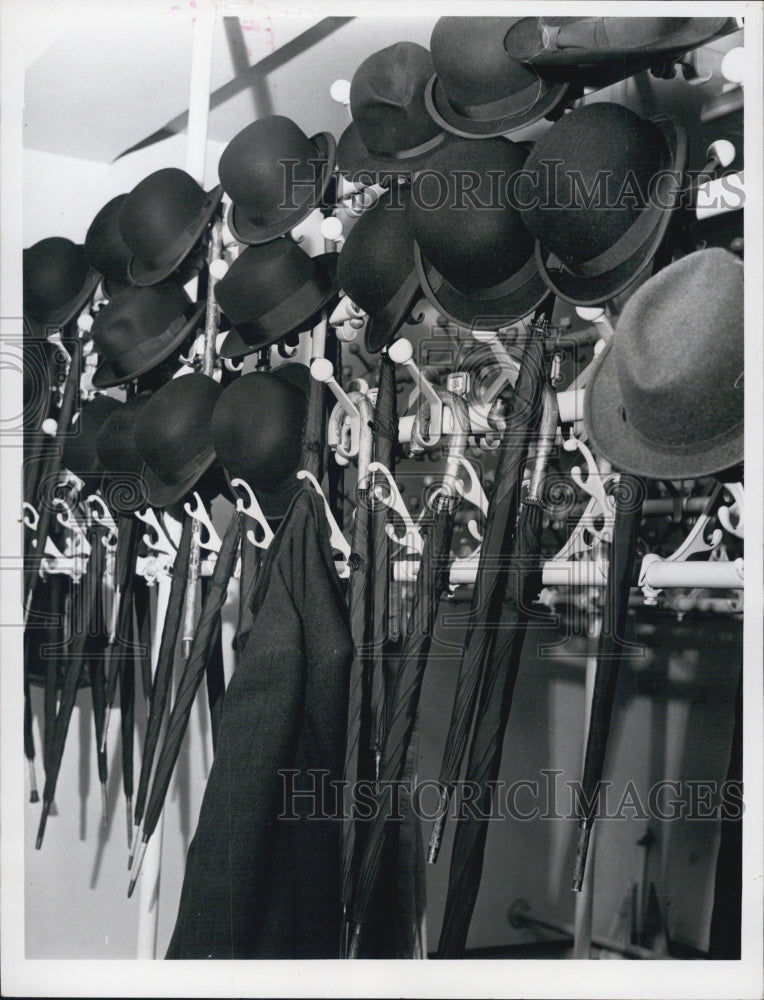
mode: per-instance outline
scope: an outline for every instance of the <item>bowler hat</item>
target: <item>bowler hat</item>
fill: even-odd
[[[96,441],[101,428],[112,413],[121,406],[120,402],[112,397],[99,394],[83,405],[75,423],[64,435],[62,453],[62,465],[90,485],[98,485],[103,469],[96,450]]]
[[[585,392],[584,419],[593,445],[619,469],[652,478],[667,479],[699,478],[723,470],[743,459],[744,266],[736,256],[718,247],[692,253],[661,270],[635,291],[622,310],[615,337],[596,360]]]
[[[435,73],[424,92],[428,111],[438,125],[462,137],[475,138],[503,135],[533,123],[554,111],[568,95],[569,84],[548,82],[535,70],[510,57],[504,49],[503,39],[516,18],[468,17],[442,17],[435,23],[430,42]]]
[[[104,290],[110,297],[132,283],[128,275],[128,268],[131,252],[122,238],[119,226],[119,217],[122,205],[127,197],[127,193],[116,196],[100,209],[92,221],[85,237],[84,252],[90,263],[103,277]]]
[[[241,376],[223,391],[215,407],[212,419],[212,440],[217,455],[230,479],[242,478],[251,486],[265,515],[271,519],[283,516],[293,496],[301,486],[295,474],[299,470],[302,454],[302,443],[311,378],[306,366],[295,363],[283,364],[271,372],[254,372]]]
[[[517,193],[524,223],[536,238],[536,258],[544,280],[559,297],[578,306],[599,304],[624,290],[652,260],[665,235],[673,210],[681,199],[682,177],[687,157],[686,131],[672,119],[661,115],[646,121],[628,108],[612,103],[598,103],[573,110],[561,118],[537,141],[525,165],[528,174],[518,180]]]
[[[129,398],[111,413],[102,425],[96,439],[96,452],[104,471],[102,480],[101,491],[108,506],[118,514],[127,514],[143,508],[148,502],[148,494],[145,479],[145,462],[137,450],[134,436],[135,424],[143,408],[151,397],[151,393],[143,392]]]
[[[414,257],[414,238],[409,219],[410,192],[402,186],[384,193],[372,208],[363,213],[349,233],[341,249],[338,264],[338,280],[343,291],[368,314],[365,335],[366,350],[376,354],[390,342],[403,324],[416,301],[421,295]]]
[[[373,53],[361,63],[352,78],[350,92],[350,105],[353,121],[339,138],[337,158],[340,171],[352,178],[361,172],[375,173],[381,171],[397,174],[417,170],[448,137],[429,116],[424,101],[425,88],[434,71],[429,52],[422,46],[412,42],[400,42]]]
[[[335,253],[320,255],[311,259],[291,238],[282,238],[263,245],[247,247],[236,259],[225,276],[215,286],[215,295],[222,311],[232,326],[219,351],[222,358],[236,358],[266,347],[296,330],[301,329],[328,303],[338,290]]]
[[[523,317],[536,308],[548,293],[534,258],[533,240],[512,200],[513,179],[523,168],[529,147],[500,137],[486,140],[460,140],[434,157],[430,168],[417,176],[412,187],[411,224],[416,241],[415,262],[422,291],[435,308],[452,322],[472,328],[496,328]]]
[[[64,237],[48,237],[23,250],[23,306],[29,332],[35,336],[44,336],[44,327],[62,327],[82,309],[97,287],[100,277],[98,273],[89,263],[82,246]]]
[[[517,19],[507,32],[504,41],[505,50],[514,58],[527,64],[545,68],[569,67],[580,68],[596,67],[608,63],[634,64],[635,60],[648,66],[659,56],[678,56],[738,27],[734,18],[711,18],[571,17],[561,18],[527,17]]]
[[[194,330],[206,307],[206,302],[193,303],[181,287],[171,280],[149,287],[128,287],[114,297],[97,315],[91,331],[93,342],[102,359],[93,376],[93,385],[100,389],[125,383],[153,369],[179,347]]]
[[[144,475],[149,503],[154,507],[163,508],[180,500],[194,485],[216,459],[211,436],[211,422],[213,410],[222,390],[217,381],[201,373],[190,373],[169,381],[159,388],[144,405],[136,421],[134,432],[134,439],[138,453],[145,463]]]
[[[331,178],[336,150],[334,137],[329,132],[321,132],[309,138],[292,120],[284,116],[272,115],[253,122],[237,134],[222,153],[219,164],[219,175],[222,186],[233,202],[228,215],[228,226],[235,238],[244,244],[262,244],[285,234],[300,223],[318,206]]]
[[[145,286],[156,284],[171,275],[181,264],[199,240],[219,205],[223,191],[219,185],[207,193],[185,170],[169,167],[155,171],[136,185],[126,198],[120,210],[119,227],[122,238],[131,251],[128,267],[128,276],[136,285]]]

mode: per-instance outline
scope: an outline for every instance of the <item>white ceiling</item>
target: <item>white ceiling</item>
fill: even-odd
[[[27,70],[25,82],[24,147],[108,164],[134,146],[151,139],[186,130],[195,4],[190,0],[170,5],[162,0],[115,0],[97,4],[82,0],[34,0],[24,9],[27,22]],[[375,16],[359,18],[292,16],[255,8],[243,18],[219,18],[214,31],[209,139],[226,142],[254,119],[272,113],[290,116],[309,134],[326,129],[338,137],[349,122],[349,110],[331,100],[328,89],[337,78],[351,79],[359,64],[371,53],[402,39],[428,45],[435,18]]]

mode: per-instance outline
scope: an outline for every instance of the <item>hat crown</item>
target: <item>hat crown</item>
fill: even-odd
[[[412,187],[411,224],[415,238],[425,258],[455,287],[466,292],[495,285],[520,269],[533,253],[533,241],[511,199],[511,180],[524,166],[528,147],[501,137],[483,140],[460,140],[432,158],[429,169],[419,174]]]
[[[134,434],[136,422],[143,408],[151,397],[150,393],[144,392],[127,400],[111,413],[101,427],[96,440],[96,452],[105,472],[109,474],[130,473],[140,473],[144,463],[135,444]]]
[[[142,459],[158,477],[168,484],[177,481],[185,467],[191,462],[204,459],[212,453],[211,422],[213,410],[222,390],[214,379],[199,373],[185,374],[164,384],[147,401],[136,421],[134,437],[137,450]]]
[[[124,241],[119,228],[119,219],[121,208],[127,197],[126,193],[117,196],[109,201],[95,216],[88,230],[84,244],[84,252],[92,267],[109,280],[128,282],[128,267],[131,251]]]
[[[409,210],[410,197],[406,189],[394,189],[381,196],[373,207],[362,214],[348,234],[339,256],[338,265],[338,278],[341,287],[350,299],[372,316],[383,308],[414,269],[414,238],[410,223]]]
[[[258,120],[245,127],[231,140],[221,156],[219,164],[219,178],[223,188],[235,204],[254,225],[268,224],[274,210],[285,204],[301,203],[321,172],[322,157],[314,144],[295,122],[284,116],[273,115]]]
[[[613,103],[599,103],[576,109],[564,115],[537,141],[525,165],[530,174],[518,182],[519,203],[532,206],[522,209],[523,222],[545,248],[556,255],[574,271],[576,263],[591,259],[614,245],[634,223],[654,195],[651,185],[654,176],[669,165],[671,158],[666,140],[657,125],[642,118],[629,109]]]
[[[463,112],[473,105],[487,104],[503,99],[540,84],[538,74],[532,69],[511,58],[504,49],[503,40],[508,30],[519,19],[492,17],[441,17],[434,26],[430,43],[432,59],[438,79],[449,102],[457,110]]]
[[[743,262],[719,247],[693,253],[661,271],[635,292],[624,308],[611,350],[622,399],[622,417],[645,439],[675,449],[692,446],[730,431],[743,420],[742,374],[744,363]]]
[[[271,491],[298,469],[301,458],[303,429],[306,414],[309,374],[304,365],[287,365],[282,368],[303,369],[304,389],[293,383],[280,368],[271,373],[248,373],[229,385],[220,396],[212,417],[212,438],[217,456],[232,478],[241,477],[254,489]]]
[[[207,195],[198,183],[185,171],[178,168],[163,168],[154,172],[137,184],[127,196],[120,211],[119,220],[120,234],[124,242],[140,261],[147,266],[158,266],[169,249],[198,221],[200,214],[207,203]]]
[[[150,342],[164,333],[173,322],[183,316],[191,301],[182,288],[174,282],[169,281],[143,288],[128,287],[117,294],[97,315],[90,333],[99,354],[108,361],[114,361],[122,354],[139,344]]]
[[[222,311],[233,324],[249,322],[262,316],[291,297],[297,290],[310,281],[316,271],[322,267],[319,261],[311,258],[290,239],[277,239],[269,243],[248,247],[240,253],[224,277],[215,286],[215,295]]]
[[[412,42],[399,42],[376,52],[363,61],[352,78],[350,92],[350,103],[353,120],[364,145],[369,152],[387,154],[411,149],[436,137],[441,130],[428,114],[424,101],[424,89],[435,71],[429,52],[422,46]]]
[[[81,291],[86,282],[89,268],[83,247],[64,237],[48,237],[23,251],[23,285],[24,309],[36,320],[45,321],[51,312],[63,307]]]

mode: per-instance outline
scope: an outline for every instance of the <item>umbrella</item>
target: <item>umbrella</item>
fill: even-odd
[[[375,755],[375,776],[378,776],[381,752],[385,734],[385,667],[389,649],[388,628],[389,581],[390,567],[389,538],[387,534],[388,510],[384,504],[374,503],[370,512],[372,545],[371,604],[371,728],[372,747]],[[378,386],[374,415],[374,445],[375,461],[380,462],[394,475],[395,450],[398,438],[397,396],[394,363],[384,354],[380,359]]]
[[[136,576],[133,582],[133,599],[140,650],[139,654],[141,677],[141,686],[146,704],[150,709],[152,688],[151,645],[151,633],[150,596],[147,580]]]
[[[30,779],[30,803],[39,801],[34,764],[35,758],[35,746],[32,725],[32,716],[28,673],[25,669],[24,674],[24,750],[28,763]]]
[[[85,576],[81,586],[82,598],[80,608],[80,620],[74,622],[74,633],[69,662],[65,676],[46,772],[42,810],[36,841],[36,850],[41,847],[48,815],[53,801],[69,726],[80,682],[81,670],[94,610],[97,604],[102,577],[93,572],[93,561],[101,545],[102,529],[96,525],[87,529],[87,538],[90,548]]]
[[[227,590],[235,565],[242,529],[243,512],[235,510],[223,538],[197,627],[189,656],[185,664],[165,733],[143,819],[143,842],[147,843],[157,825],[188,724],[194,701],[216,638],[219,634],[221,610],[225,602]],[[140,871],[137,864],[130,884],[133,885]]]
[[[108,767],[105,749],[103,744],[106,704],[106,687],[105,666],[100,647],[103,641],[103,635],[96,636],[93,629],[98,628],[100,633],[104,620],[103,607],[103,582],[106,566],[106,551],[102,534],[94,551],[91,555],[89,571],[98,583],[95,593],[93,612],[93,619],[89,644],[91,648],[88,666],[94,717],[98,772],[101,789],[103,824],[107,825],[107,806],[106,785],[108,778]]]
[[[543,413],[533,473],[527,496],[522,502],[507,572],[507,583],[496,644],[485,666],[465,777],[470,787],[480,789],[475,809],[457,822],[451,861],[448,890],[438,950],[438,958],[457,958],[463,952],[481,880],[484,853],[494,785],[499,773],[503,743],[531,605],[537,597],[542,585],[540,561],[543,506],[540,500],[542,479],[555,436],[558,413],[556,396],[551,386],[545,384]]]
[[[134,772],[133,760],[134,738],[135,676],[135,661],[133,655],[121,659],[119,670],[120,696],[120,728],[122,756],[123,790],[125,798],[128,849],[132,841],[132,807]],[[130,633],[132,636],[132,599],[126,599],[131,611],[130,619]]]
[[[133,590],[135,577],[136,556],[141,537],[140,524],[133,516],[120,514],[118,518],[117,531],[117,545],[114,557],[114,606],[112,611],[117,623],[115,629],[110,629],[106,652],[106,718],[103,732],[102,745],[104,747],[108,733],[110,713],[114,702],[121,666],[121,658],[118,653],[115,657],[116,648],[122,642],[129,642],[132,635]]]
[[[525,340],[519,373],[512,397],[496,471],[494,487],[487,514],[457,685],[440,773],[441,797],[439,817],[433,826],[427,859],[433,864],[437,859],[450,799],[465,753],[484,665],[490,657],[496,637],[495,623],[499,615],[507,579],[506,557],[500,555],[510,551],[519,504],[520,487],[532,428],[538,418],[540,374],[543,370],[544,338],[535,323]]]
[[[438,501],[432,521],[427,527],[421,561],[416,581],[407,634],[399,658],[393,701],[388,713],[389,723],[381,757],[381,764],[373,818],[366,839],[356,880],[352,911],[354,930],[349,952],[351,958],[358,958],[362,925],[367,921],[382,864],[383,853],[389,828],[389,796],[402,777],[408,750],[416,720],[421,687],[430,649],[432,633],[441,595],[447,589],[455,498],[443,495]]]
[[[181,538],[173,566],[172,579],[166,615],[157,657],[151,694],[150,711],[144,741],[138,789],[136,796],[134,817],[137,828],[141,825],[156,748],[168,698],[172,676],[176,643],[181,623],[184,593],[188,576],[188,566],[191,550],[192,527],[193,519],[187,514],[184,519]]]
[[[614,492],[615,515],[603,612],[602,629],[599,641],[582,782],[582,794],[578,803],[579,831],[573,880],[573,891],[581,892],[591,830],[596,813],[619,666],[624,653],[628,603],[633,574],[638,530],[641,521],[642,501],[645,494],[644,482],[638,477],[621,474]]]

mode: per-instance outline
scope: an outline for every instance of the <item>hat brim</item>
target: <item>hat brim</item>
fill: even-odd
[[[198,241],[210,221],[217,210],[223,195],[223,186],[219,184],[207,193],[207,202],[195,223],[188,230],[188,235],[184,242],[182,250],[175,254],[172,259],[160,267],[154,268],[147,267],[137,258],[135,254],[131,254],[127,267],[127,275],[132,283],[141,287],[147,287],[161,282],[178,269]]]
[[[651,263],[665,236],[675,208],[680,204],[682,186],[681,181],[674,186],[671,195],[673,207],[657,211],[655,226],[641,244],[613,268],[600,275],[585,277],[566,269],[561,263],[559,267],[550,266],[551,253],[537,240],[535,247],[536,261],[542,277],[549,289],[566,302],[580,306],[599,305],[619,294],[631,285]],[[671,119],[661,116],[649,119],[660,128],[668,144],[671,162],[666,169],[683,174],[687,159],[687,137],[684,128]],[[666,180],[669,184],[672,179],[667,176]]]
[[[198,322],[206,308],[206,300],[194,305],[192,314],[187,322],[177,331],[173,332],[167,330],[151,341],[151,346],[155,349],[150,357],[145,359],[144,363],[133,370],[127,375],[115,372],[112,362],[105,360],[100,363],[92,378],[92,383],[96,389],[105,389],[124,384],[149,372],[163,361],[186,340]]]
[[[433,138],[433,144],[423,151],[415,155],[394,157],[371,153],[364,144],[355,122],[351,122],[342,134],[338,143],[337,152],[338,169],[348,180],[353,181],[360,174],[383,174],[396,176],[413,172],[425,167],[434,154],[440,152],[449,140],[448,133],[443,133]],[[367,184],[372,183],[372,178],[368,178]]]
[[[27,313],[24,314],[24,320],[28,327],[31,336],[40,339],[46,338],[48,331],[52,328],[58,329],[64,326],[78,314],[95,292],[101,280],[102,275],[89,265],[84,283],[78,293],[64,305],[51,312],[43,319],[36,318]]]
[[[610,342],[595,360],[584,394],[584,422],[592,444],[619,470],[654,479],[693,479],[714,474],[742,461],[744,453],[744,426],[742,422],[721,437],[710,443],[683,447],[681,453],[666,450],[659,442],[645,440],[622,415],[622,396]]]
[[[339,291],[337,276],[337,253],[332,252],[318,255],[312,259],[320,262],[329,273],[330,281],[329,287],[323,291],[316,290],[318,295],[311,296],[306,292],[304,301],[298,304],[294,296],[286,302],[292,302],[294,307],[293,314],[278,325],[278,329],[254,342],[246,339],[236,327],[232,326],[219,350],[219,356],[224,359],[232,359],[247,356],[272,345],[294,333],[300,333],[315,326],[320,318],[320,313]]]
[[[379,313],[368,317],[364,333],[365,348],[369,353],[377,354],[394,339],[397,332],[404,324],[414,306],[422,295],[418,273],[414,269],[391,299]]]
[[[232,234],[238,242],[248,245],[259,245],[270,241],[283,235],[300,224],[313,211],[319,206],[331,179],[336,159],[337,145],[333,135],[328,132],[321,132],[309,138],[316,149],[321,165],[321,169],[305,202],[297,209],[286,214],[282,214],[266,225],[259,225],[251,222],[239,206],[232,204],[228,212],[227,223]]]
[[[503,136],[540,120],[557,108],[566,98],[571,88],[571,83],[562,81],[549,84],[539,78],[540,93],[527,109],[516,114],[510,114],[487,119],[470,118],[456,111],[449,103],[439,79],[435,74],[428,82],[423,95],[427,109],[433,120],[446,130],[460,137],[471,139]]]
[[[143,475],[149,505],[156,508],[163,508],[171,505],[182,499],[216,460],[216,455],[214,449],[210,449],[198,459],[198,467],[193,474],[178,483],[168,484],[157,475],[147,464],[144,468]]]
[[[437,311],[452,323],[472,329],[494,329],[523,318],[536,309],[548,294],[548,289],[536,267],[532,268],[528,278],[513,291],[497,299],[481,299],[473,298],[453,287],[423,255],[419,246],[415,244],[414,252],[417,274],[424,295]]]

